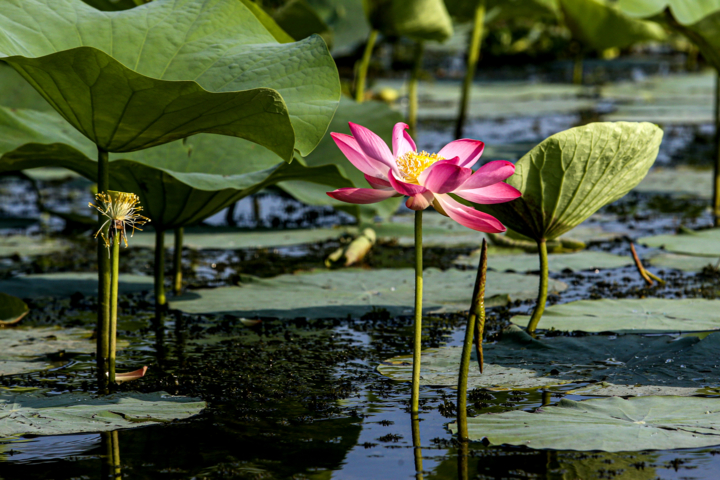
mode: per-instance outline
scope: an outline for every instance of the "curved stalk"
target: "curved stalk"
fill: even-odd
[[[418,107],[417,94],[418,83],[422,65],[424,46],[424,42],[416,42],[413,61],[413,67],[409,84],[408,94],[409,98],[408,118],[409,132],[412,137],[416,137],[417,117],[417,111]]]
[[[715,126],[716,130],[715,137],[715,151],[714,174],[713,207],[713,222],[715,227],[720,227],[720,71],[716,70],[715,107]]]
[[[423,473],[422,454],[420,434],[419,419],[418,414],[414,413],[411,416],[411,420],[412,436],[414,452],[415,476],[416,480],[423,480]]]
[[[110,319],[110,259],[103,241],[98,241],[97,247],[98,265],[98,305],[96,329],[97,333],[97,377],[99,392],[105,392],[107,384],[107,361],[109,349],[109,339],[108,334]],[[109,153],[98,146],[98,175],[97,182],[98,192],[107,192],[109,188]],[[98,213],[98,227],[105,222],[102,214]],[[110,226],[106,226],[101,233],[106,236]]]
[[[477,64],[479,60],[484,23],[485,11],[485,0],[481,0],[476,7],[474,18],[473,27],[469,40],[465,77],[463,83],[459,114],[456,125],[455,134],[455,138],[458,139],[462,137],[464,125],[466,119],[472,84],[475,75]]]
[[[166,304],[166,300],[164,286],[164,272],[165,268],[164,253],[164,230],[156,229],[154,277],[155,303],[156,309],[156,313],[160,312]]]
[[[365,87],[367,72],[375,43],[378,35],[378,30],[372,29],[366,43],[365,49],[362,58],[357,67],[355,87],[355,98],[356,102],[361,103],[364,101],[365,91]]]
[[[482,319],[482,329],[484,329],[484,303],[485,285],[487,266],[487,241],[483,239],[479,264],[472,300],[467,323],[463,347],[458,381],[457,408],[458,435],[461,442],[469,441],[469,437],[467,429],[467,387],[469,368],[473,343],[473,336],[476,330],[477,320]],[[479,354],[480,370],[482,374],[482,339],[481,332],[478,339],[480,345]]]
[[[180,296],[182,289],[182,251],[183,245],[184,227],[175,229],[174,236],[173,278],[173,292],[175,296]]]
[[[535,330],[544,312],[547,300],[548,282],[549,271],[548,266],[547,247],[545,239],[537,242],[540,261],[540,283],[537,304],[534,310],[527,328],[527,333],[534,333]]]
[[[116,346],[117,324],[117,305],[119,274],[119,259],[120,235],[116,233],[112,238],[111,257],[111,266],[112,270],[110,292],[110,326],[108,334],[109,340],[108,371],[108,379],[111,386],[115,383]]]
[[[423,282],[422,232],[422,210],[415,211],[415,307],[414,330],[413,355],[413,370],[411,404],[411,413],[418,413],[419,409],[419,384],[420,380],[422,323],[422,304]]]

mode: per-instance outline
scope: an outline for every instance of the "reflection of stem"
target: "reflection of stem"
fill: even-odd
[[[458,447],[458,480],[468,480],[468,457],[469,443],[466,441],[461,441]]]
[[[371,30],[371,31],[367,40],[364,52],[361,60],[357,68],[357,76],[355,88],[355,98],[356,102],[361,103],[364,101],[365,93],[365,87],[367,72],[375,43],[378,35],[378,30]]]
[[[413,358],[413,373],[411,403],[411,412],[416,414],[419,410],[419,384],[420,380],[422,321],[422,304],[423,282],[422,233],[422,210],[415,211],[415,308],[414,331]]]
[[[112,444],[112,455],[113,477],[116,480],[122,480],[122,475],[120,459],[120,450],[118,432],[116,431],[111,432]]]
[[[187,338],[185,324],[183,316],[180,312],[176,312],[175,317],[175,334],[176,350],[176,354],[178,365],[181,368],[185,366],[186,358],[185,354],[186,336]]]
[[[110,309],[110,328],[108,333],[109,339],[108,372],[109,380],[111,385],[115,383],[116,344],[117,326],[117,302],[118,298],[119,266],[120,231],[116,231],[112,239],[112,247],[111,258],[112,266],[111,285],[110,298],[111,302]]]
[[[480,0],[475,10],[473,29],[471,34],[468,48],[466,70],[462,90],[460,108],[455,131],[455,138],[458,139],[462,137],[463,129],[466,118],[472,84],[480,54],[481,44],[484,24],[485,8],[485,0]]]
[[[535,330],[544,312],[547,300],[548,282],[549,271],[548,266],[547,247],[545,239],[538,241],[538,251],[540,259],[540,281],[538,297],[536,306],[534,310],[527,328],[527,333],[533,333]]]
[[[542,406],[546,406],[550,404],[552,395],[552,392],[546,390],[542,392]]]
[[[412,436],[414,451],[414,457],[416,476],[416,480],[423,480],[422,452],[420,435],[419,418],[417,414],[411,414]]]
[[[156,312],[161,311],[166,304],[166,300],[164,288],[164,272],[165,268],[164,253],[164,236],[165,232],[159,228],[156,228],[155,257],[155,273],[154,283],[155,297],[155,302]]]
[[[633,243],[631,241],[630,245],[632,257],[635,263],[635,265],[640,275],[645,281],[648,286],[654,285],[654,283],[643,266],[641,261],[637,253]]]
[[[418,97],[417,91],[419,78],[421,70],[423,57],[424,43],[420,41],[421,42],[416,42],[413,61],[413,65],[408,92],[409,99],[408,118],[409,132],[412,137],[416,136],[417,121]]]
[[[467,428],[467,390],[468,376],[473,340],[473,335],[476,329],[476,321],[480,320],[484,325],[484,303],[485,283],[487,264],[487,241],[483,239],[479,264],[468,321],[466,328],[465,337],[463,347],[458,381],[457,408],[458,435],[461,443],[469,439]],[[482,344],[482,336],[479,340],[480,344],[479,354],[480,370],[482,374]]]
[[[184,230],[183,226],[175,229],[174,246],[173,269],[174,276],[173,279],[173,292],[175,296],[180,296],[182,289],[182,254]]]
[[[107,383],[106,370],[106,364],[109,350],[108,335],[110,316],[110,261],[103,241],[98,241],[97,251],[98,257],[98,301],[97,324],[97,377],[99,392],[105,392]],[[98,146],[98,176],[97,180],[98,192],[108,193],[109,188],[109,153]],[[98,213],[99,226],[105,223],[102,214]],[[107,236],[110,227],[105,227],[101,233]]]
[[[715,125],[716,129],[715,138],[715,147],[714,178],[713,203],[713,207],[714,227],[720,227],[720,71],[716,71],[715,108]]]
[[[110,478],[112,470],[113,460],[113,449],[112,432],[100,432],[101,438],[102,450],[104,453],[101,457],[102,460],[101,465],[101,478],[106,479]]]

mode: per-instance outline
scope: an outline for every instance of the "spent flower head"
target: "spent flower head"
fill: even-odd
[[[120,240],[124,242],[126,247],[128,246],[126,229],[131,228],[131,238],[136,229],[142,231],[139,227],[151,221],[150,219],[138,213],[143,210],[139,203],[139,198],[137,194],[113,191],[108,191],[107,193],[101,192],[95,196],[99,206],[89,202],[89,206],[96,209],[107,218],[107,219],[96,233],[95,238],[100,234],[108,249],[112,244],[112,240],[116,235],[120,235]],[[108,223],[110,223],[108,237],[105,237],[103,230]]]

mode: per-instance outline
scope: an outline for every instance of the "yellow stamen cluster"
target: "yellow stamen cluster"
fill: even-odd
[[[409,152],[402,156],[396,159],[396,163],[400,172],[403,176],[402,180],[408,183],[418,184],[418,178],[423,171],[436,162],[445,159],[439,156],[435,153],[431,154],[425,151],[420,152]]]
[[[143,209],[139,204],[139,197],[132,193],[110,191],[106,194],[101,192],[96,195],[96,199],[99,205],[89,203],[89,207],[97,209],[100,213],[108,218],[95,235],[95,239],[99,234],[108,248],[112,245],[111,240],[114,236],[119,234],[126,247],[128,246],[126,231],[127,228],[132,228],[131,237],[136,229],[142,231],[139,226],[146,224],[150,219],[139,214]],[[112,222],[110,227],[107,239],[102,231],[109,222]]]

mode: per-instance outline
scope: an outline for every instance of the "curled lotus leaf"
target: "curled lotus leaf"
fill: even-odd
[[[509,228],[537,241],[554,239],[576,227],[603,206],[621,198],[642,180],[656,159],[663,132],[655,125],[649,123],[603,122],[569,129],[549,137],[531,150],[516,163],[516,172],[506,182],[522,191],[522,197],[507,203],[492,205],[474,205],[479,209],[493,215]]]
[[[442,0],[365,0],[364,5],[366,14],[372,27],[385,35],[398,36],[405,36],[417,41],[432,40],[442,42],[451,37],[453,33],[452,21]]]
[[[29,312],[29,308],[27,304],[19,298],[5,293],[0,292],[0,325],[14,324],[18,322]]]
[[[110,152],[129,152],[155,146],[202,132],[240,137],[263,146],[287,161],[292,160],[295,150],[307,155],[321,139],[336,108],[341,93],[337,69],[323,40],[318,35],[293,43],[280,43],[242,2],[235,0],[158,0],[122,12],[102,12],[78,0],[5,0],[0,15],[0,58],[16,70],[74,127],[98,146]]]

